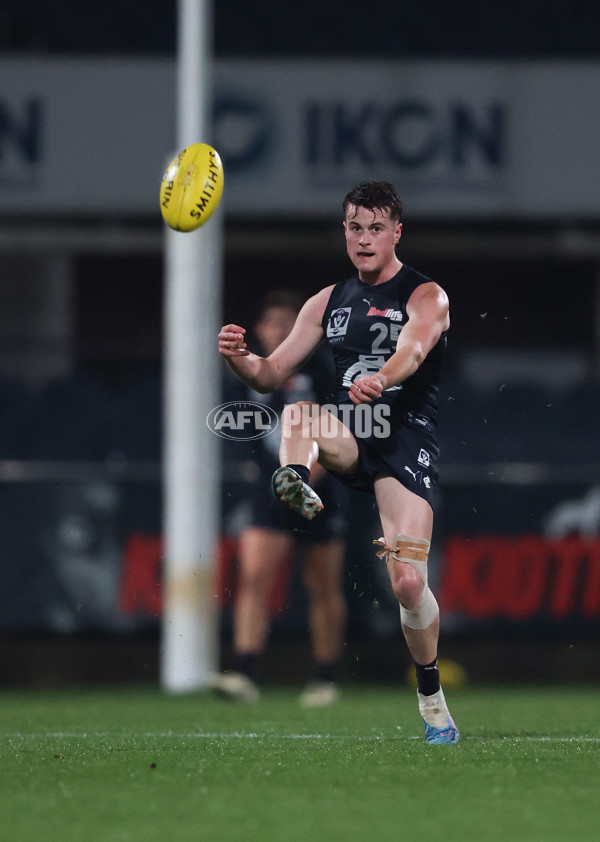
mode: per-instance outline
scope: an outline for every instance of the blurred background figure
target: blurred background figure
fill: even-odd
[[[257,468],[258,481],[247,502],[247,521],[239,534],[238,555],[239,568],[233,616],[233,668],[214,677],[213,688],[223,696],[251,704],[259,699],[259,666],[267,641],[271,620],[270,597],[282,565],[289,562],[297,549],[302,556],[302,578],[308,598],[308,614],[314,675],[301,694],[301,704],[312,707],[329,705],[338,698],[336,674],[342,651],[347,614],[343,585],[345,523],[341,505],[341,490],[320,466],[314,482],[326,507],[318,519],[310,523],[276,501],[271,494],[271,475],[279,465],[278,456],[280,437],[280,428],[272,433],[249,444],[235,441],[236,450],[249,447]],[[328,388],[332,388],[330,361],[325,351],[316,355],[303,369],[288,380],[280,390],[265,396],[249,389],[236,378],[228,376],[225,391],[229,400],[252,400],[269,406],[279,415],[285,405],[297,401],[326,399]],[[253,333],[262,353],[269,356],[290,332],[304,300],[296,292],[276,289],[265,297]]]

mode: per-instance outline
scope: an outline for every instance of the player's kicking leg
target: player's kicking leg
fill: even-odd
[[[280,452],[280,460],[282,467],[276,470],[272,479],[272,487],[275,497],[309,520],[315,517],[323,507],[322,501],[309,484],[311,470],[318,461],[326,469],[332,469],[342,473],[353,471],[358,462],[358,449],[354,437],[338,418],[314,403],[300,402],[285,407],[282,417],[282,434]]]
[[[319,496],[301,476],[303,466],[299,465],[294,467],[287,465],[277,469],[272,476],[272,490],[275,497],[306,519],[311,520],[324,508],[323,504]],[[305,473],[310,476],[307,468]]]

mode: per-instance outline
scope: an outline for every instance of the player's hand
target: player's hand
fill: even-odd
[[[381,381],[378,377],[370,375],[364,375],[355,379],[349,390],[349,396],[351,401],[355,404],[371,403],[372,401],[377,399],[381,396],[383,389],[383,385]]]
[[[218,349],[220,354],[225,357],[237,357],[250,355],[244,340],[246,329],[234,324],[229,324],[222,327],[218,335]]]

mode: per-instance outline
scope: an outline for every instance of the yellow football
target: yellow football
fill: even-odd
[[[189,146],[182,151],[170,162],[163,176],[160,191],[160,203],[162,215],[167,225],[177,231],[188,232],[199,228],[211,217],[218,205],[223,192],[224,176],[222,163],[219,154],[209,144],[197,143]]]

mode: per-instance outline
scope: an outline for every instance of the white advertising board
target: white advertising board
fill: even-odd
[[[216,63],[213,131],[211,138],[198,138],[216,146],[224,160],[226,177],[224,200],[226,211],[240,214],[337,215],[344,193],[360,180],[381,179],[395,182],[411,216],[550,218],[596,217],[600,215],[600,63],[397,62],[221,61]],[[158,190],[163,168],[174,152],[175,70],[171,61],[123,60],[41,60],[5,59],[0,61],[0,213],[158,214]]]

